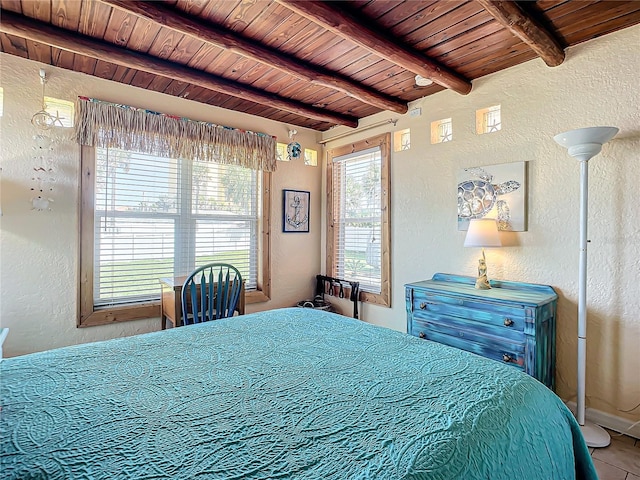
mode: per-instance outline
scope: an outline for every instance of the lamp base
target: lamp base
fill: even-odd
[[[487,269],[484,248],[482,250],[482,258],[479,259],[478,264],[478,275],[477,279],[475,283],[475,288],[483,290],[491,289],[491,286],[487,276]]]
[[[588,447],[600,448],[607,447],[610,443],[610,437],[607,431],[598,425],[586,421],[584,425],[580,425],[580,429],[584,439]]]

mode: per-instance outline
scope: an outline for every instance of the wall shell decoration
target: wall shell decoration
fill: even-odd
[[[483,218],[497,218],[499,230],[506,231],[526,231],[526,202],[527,196],[526,173],[526,162],[515,162],[511,163],[467,168],[460,171],[458,175],[457,197],[458,211],[458,230],[467,230],[470,219]]]
[[[300,144],[295,141],[295,135],[297,134],[297,130],[293,129],[294,130],[289,130],[288,134],[290,141],[287,147],[287,156],[289,161],[295,160],[301,157],[302,148]]]

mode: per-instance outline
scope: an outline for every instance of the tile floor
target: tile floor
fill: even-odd
[[[612,439],[611,444],[605,448],[590,448],[591,455],[600,480],[640,480],[640,441],[628,436],[621,436],[615,432],[610,432]]]

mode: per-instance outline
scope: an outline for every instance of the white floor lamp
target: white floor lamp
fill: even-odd
[[[610,438],[607,432],[599,426],[585,421],[586,345],[587,309],[586,299],[587,285],[587,245],[588,201],[588,161],[600,152],[603,144],[612,139],[618,133],[618,128],[612,127],[591,127],[578,129],[555,135],[554,140],[560,145],[568,149],[569,155],[577,159],[580,163],[580,238],[579,245],[580,251],[579,274],[578,323],[578,375],[577,398],[577,419],[586,442],[589,447],[606,447],[610,442]]]

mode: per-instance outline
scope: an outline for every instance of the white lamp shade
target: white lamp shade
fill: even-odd
[[[567,148],[578,145],[593,143],[597,143],[601,145],[612,139],[617,133],[619,129],[615,127],[588,127],[569,131],[554,136],[554,140],[559,144]]]
[[[602,145],[612,139],[618,133],[619,129],[615,127],[587,127],[565,132],[557,135],[553,137],[558,144],[568,149],[569,155],[581,161],[587,161],[600,152]]]
[[[499,235],[497,221],[494,219],[486,219],[474,219],[470,220],[469,226],[464,244],[465,247],[498,247],[502,245]]]

